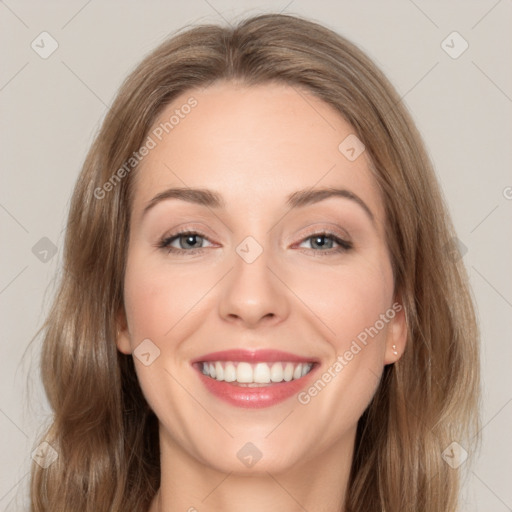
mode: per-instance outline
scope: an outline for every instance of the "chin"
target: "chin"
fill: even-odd
[[[268,476],[268,473],[275,474],[286,473],[296,466],[297,461],[301,456],[294,457],[289,454],[281,454],[268,450],[272,455],[267,456],[264,450],[259,450],[256,446],[249,445],[248,443],[236,452],[234,457],[227,456],[224,452],[214,459],[208,457],[203,463],[215,470],[224,473],[230,473],[234,475],[245,476]]]

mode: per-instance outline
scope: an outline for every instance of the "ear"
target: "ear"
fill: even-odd
[[[394,311],[395,315],[390,321],[388,325],[384,363],[386,365],[394,363],[400,359],[405,349],[408,331],[405,310],[400,297],[393,304],[389,311]]]
[[[117,327],[116,344],[118,349],[121,353],[128,354],[132,353],[131,341],[127,324],[126,315],[123,307],[121,307],[118,313],[116,323]]]

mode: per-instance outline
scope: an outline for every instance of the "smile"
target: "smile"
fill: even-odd
[[[195,359],[192,363],[201,381],[210,394],[235,407],[255,408],[268,407],[287,400],[304,389],[319,365],[319,360],[272,349],[262,350],[253,350],[236,349],[208,354]]]
[[[272,383],[288,382],[299,379],[308,374],[311,370],[313,363],[274,362],[272,363],[262,362],[252,363],[240,361],[241,362],[223,361],[200,362],[200,367],[203,374],[210,377],[215,380],[220,381],[253,387],[261,386]]]

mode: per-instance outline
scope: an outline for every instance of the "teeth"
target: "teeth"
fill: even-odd
[[[292,380],[293,376],[294,367],[292,363],[287,363],[285,368],[284,371],[284,380],[287,381],[287,382]]]
[[[281,382],[283,379],[283,368],[281,363],[278,362],[273,364],[270,370],[270,380],[273,382]]]
[[[260,362],[252,364],[247,362],[234,362],[214,361],[202,363],[202,373],[219,381],[232,382],[236,382],[242,384],[263,384],[285,382],[298,379],[308,374],[312,367],[312,363],[277,362],[268,364],[264,362]]]
[[[236,378],[237,382],[242,383],[249,383],[253,382],[253,370],[250,364],[246,362],[242,362],[238,364],[236,371]],[[215,376],[210,374],[211,377],[215,378]]]
[[[269,383],[271,379],[271,373],[269,367],[266,363],[258,363],[254,369],[253,378],[253,382],[258,383]]]
[[[224,380],[224,370],[220,362],[216,362],[215,367],[215,369],[216,379],[220,381]]]
[[[224,380],[227,382],[232,382],[236,380],[237,378],[236,370],[234,365],[230,362],[228,362],[224,368]]]

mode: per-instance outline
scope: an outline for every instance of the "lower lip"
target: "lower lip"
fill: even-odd
[[[199,376],[205,386],[213,395],[230,404],[238,407],[253,408],[260,408],[272,406],[284,401],[297,394],[305,387],[311,376],[315,371],[317,365],[315,364],[308,374],[299,379],[290,381],[270,384],[266,386],[254,387],[250,387],[235,385],[206,376],[197,368]]]

